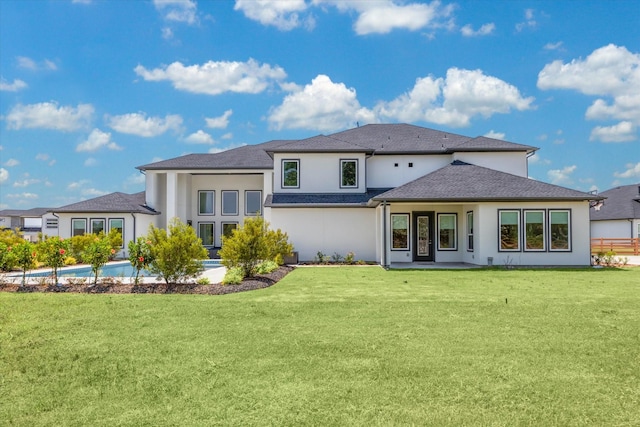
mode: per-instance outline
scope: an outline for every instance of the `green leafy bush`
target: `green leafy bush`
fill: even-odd
[[[53,272],[53,277],[54,283],[58,284],[58,269],[65,265],[65,258],[67,258],[70,246],[70,241],[59,237],[49,237],[37,244],[37,252],[40,259],[46,266],[52,268]]]
[[[130,241],[128,245],[129,256],[129,260],[136,272],[134,283],[139,285],[139,279],[140,271],[144,269],[149,269],[154,259],[151,247],[151,241],[146,239],[145,237],[138,237],[137,241]]]
[[[175,283],[185,283],[188,279],[197,277],[204,268],[200,260],[208,258],[208,252],[191,226],[181,222],[178,218],[173,218],[170,223],[167,230],[157,228],[151,225],[146,239],[151,242],[151,252],[153,256],[153,260],[150,265],[150,271],[164,279],[166,284]]]
[[[233,268],[229,268],[226,273],[222,281],[222,285],[236,285],[241,283],[244,278],[244,274],[242,269],[238,267]]]
[[[262,217],[246,218],[243,226],[233,231],[232,235],[228,237],[223,237],[223,245],[219,253],[223,265],[229,269],[239,268],[242,272],[243,277],[251,277],[255,275],[259,264],[264,261],[272,261],[278,264],[282,264],[284,256],[291,254],[293,247],[288,241],[288,236],[280,230],[269,230],[269,225]]]
[[[0,241],[0,270],[5,271],[10,271],[16,266],[17,260],[14,252],[13,251],[13,244],[8,244],[3,241]]]
[[[115,249],[112,248],[108,237],[102,233],[99,235],[93,235],[93,239],[86,247],[82,255],[84,262],[85,262],[91,265],[91,269],[94,276],[94,284],[97,284],[99,271],[109,260],[111,256],[115,253]]]
[[[22,278],[22,285],[24,285],[26,280],[26,271],[33,269],[36,265],[36,254],[35,245],[28,241],[24,240],[23,241],[14,246],[13,247],[13,251],[16,261],[16,265],[23,271]]]
[[[272,272],[278,269],[279,265],[275,261],[267,260],[268,261],[264,261],[257,266],[256,270],[257,274],[267,274]]]

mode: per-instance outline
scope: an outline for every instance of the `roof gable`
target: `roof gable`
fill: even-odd
[[[603,205],[596,211],[595,209],[590,211],[590,220],[606,220],[629,219],[640,219],[640,183],[629,185],[612,188],[599,194],[599,196],[606,198]]]
[[[455,161],[451,164],[408,183],[381,194],[373,199],[379,201],[490,201],[559,200],[591,200],[599,198],[590,194],[486,168],[459,161]]]
[[[119,192],[115,192],[106,195],[68,205],[55,209],[51,209],[49,212],[60,213],[88,212],[93,213],[101,212],[136,213],[149,214],[154,215],[159,213],[146,205],[144,192],[129,194]]]

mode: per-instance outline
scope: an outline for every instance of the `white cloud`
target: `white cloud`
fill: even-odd
[[[105,195],[109,193],[108,191],[104,191],[93,188],[87,188],[81,190],[81,194],[84,196],[93,197],[97,197]]]
[[[223,147],[214,147],[209,149],[207,153],[218,153],[226,151],[243,146],[248,145],[245,143],[236,143],[238,144],[233,144]]]
[[[543,90],[560,89],[575,90],[586,95],[591,95],[609,98],[609,100],[601,98],[596,99],[585,113],[585,117],[590,120],[620,120],[619,124],[610,128],[616,127],[620,130],[626,129],[629,125],[623,122],[630,122],[636,126],[640,126],[640,54],[631,52],[624,47],[609,44],[592,52],[586,59],[575,59],[566,64],[559,60],[554,61],[543,68],[538,75],[538,87]],[[603,128],[594,128],[595,136],[604,133]],[[637,135],[632,138],[627,134],[624,140],[636,139]]]
[[[52,61],[48,59],[38,62],[28,57],[19,56],[17,59],[17,64],[19,68],[27,69],[32,71],[36,71],[43,70],[53,71],[57,70],[57,65]]]
[[[198,23],[197,10],[197,5],[195,1],[189,0],[153,0],[154,5],[158,11],[164,14],[164,18],[169,21],[184,23],[191,25]]]
[[[191,134],[185,138],[185,142],[196,144],[214,144],[215,142],[213,138],[208,134],[202,130],[198,130],[197,132]]]
[[[363,35],[375,33],[384,34],[396,29],[404,29],[414,31],[429,27],[435,27],[446,26],[441,20],[449,18],[453,11],[453,7],[449,6],[442,7],[440,1],[434,1],[429,4],[418,3],[404,4],[399,4],[393,1],[367,2],[346,2],[361,13],[353,27],[358,35]]]
[[[447,72],[446,79],[429,77],[418,79],[413,89],[390,102],[379,103],[375,110],[383,117],[409,122],[422,120],[448,126],[461,127],[469,125],[472,118],[476,116],[487,118],[498,113],[508,113],[513,109],[522,111],[532,108],[533,97],[524,98],[516,87],[505,82],[495,77],[486,75],[480,70],[467,70],[455,68],[450,68]]]
[[[573,165],[571,166],[567,166],[562,169],[548,170],[547,174],[551,182],[551,183],[560,185],[561,184],[571,184],[572,182],[570,175],[576,170],[577,166]]]
[[[0,184],[4,184],[7,180],[8,181],[10,175],[8,170],[4,169],[5,168],[0,168]]]
[[[562,47],[563,43],[561,40],[560,42],[552,43],[551,42],[547,43],[544,47],[545,50],[560,50]]]
[[[37,128],[42,128],[69,132],[83,128],[87,126],[91,120],[94,112],[94,107],[90,104],[79,104],[76,108],[69,106],[59,106],[57,102],[45,102],[43,103],[24,105],[18,104],[12,109],[6,117],[7,125],[8,129]]]
[[[525,21],[520,23],[516,24],[516,29],[519,33],[520,32],[527,28],[531,28],[532,29],[537,27],[537,22],[535,18],[535,10],[533,9],[526,9],[524,15],[525,13]]]
[[[97,164],[97,160],[94,158],[90,157],[85,160],[84,165],[86,167],[91,167],[96,165]]]
[[[271,129],[294,129],[298,128],[311,129],[322,131],[332,131],[355,125],[356,122],[370,123],[376,120],[373,112],[361,106],[357,99],[355,89],[346,87],[343,83],[334,83],[327,75],[319,75],[301,90],[286,96],[281,105],[271,110],[268,119]]]
[[[7,194],[6,196],[7,198],[22,199],[32,199],[30,200],[36,199],[39,197],[38,195],[33,193],[24,192],[22,193]]]
[[[498,139],[500,140],[504,140],[506,136],[506,134],[502,132],[497,132],[493,130],[491,130],[484,135],[484,136],[488,138]]]
[[[79,189],[89,183],[89,181],[87,180],[81,180],[79,181],[71,182],[67,187],[68,190],[74,190]]]
[[[279,66],[271,66],[267,64],[260,65],[257,61],[250,59],[246,62],[230,62],[222,61],[218,62],[210,61],[202,65],[185,66],[180,62],[175,62],[167,66],[150,70],[140,65],[135,67],[134,72],[147,81],[170,81],[174,88],[188,92],[214,95],[229,92],[257,94],[267,89],[272,82],[282,80],[287,77],[285,71]]]
[[[173,39],[174,35],[172,28],[166,27],[162,29],[162,35],[163,39],[168,40],[169,40]]]
[[[35,157],[36,160],[47,162],[49,166],[53,166],[56,162],[56,160],[55,159],[51,159],[49,155],[44,153],[38,153]]]
[[[627,121],[623,121],[615,125],[609,126],[597,126],[591,130],[590,141],[599,141],[607,143],[616,142],[626,142],[636,140],[636,126],[632,123]]]
[[[300,26],[304,26],[311,30],[315,24],[313,17],[309,16],[302,18],[300,14],[307,10],[308,6],[304,0],[290,0],[286,1],[278,0],[237,0],[233,10],[241,10],[247,18],[257,21],[264,25],[273,26],[283,31],[291,30]]]
[[[211,118],[205,118],[206,126],[210,128],[225,129],[229,123],[229,119],[233,112],[232,110],[226,110],[222,116]]]
[[[625,179],[632,178],[640,178],[640,162],[639,162],[635,164],[628,164],[626,165],[627,169],[623,172],[619,173],[620,172],[615,172],[614,175],[616,178],[621,178]]]
[[[551,164],[551,161],[547,159],[542,159],[536,151],[536,153],[528,158],[529,163],[532,164],[538,164],[547,165]]]
[[[96,128],[90,134],[86,140],[79,144],[76,148],[76,152],[94,152],[98,150],[103,147],[105,147],[111,150],[122,150],[122,147],[118,146],[116,143],[111,140],[111,133],[104,132]]]
[[[463,36],[468,37],[482,36],[492,34],[496,27],[494,23],[488,23],[483,25],[477,30],[473,30],[473,28],[469,23],[461,28],[461,32]]]
[[[180,132],[183,121],[181,115],[167,115],[164,119],[159,117],[147,117],[145,113],[131,113],[127,114],[107,117],[107,121],[109,126],[116,131],[122,133],[131,134],[143,137],[154,137],[162,134],[169,130]]]
[[[228,140],[233,138],[233,133],[229,132],[222,135],[221,139]]]
[[[135,173],[133,174],[128,176],[125,181],[124,186],[127,188],[134,186],[137,186],[145,184],[145,175],[141,173]]]
[[[20,164],[20,162],[16,159],[11,158],[4,162],[4,166],[9,167],[14,167]]]
[[[28,85],[22,80],[18,79],[14,79],[12,83],[7,82],[4,78],[0,78],[0,91],[15,92],[19,91],[28,87]]]
[[[13,187],[22,188],[35,184],[42,182],[38,179],[32,178],[28,178],[28,177],[24,179],[19,181],[16,181],[13,183]]]

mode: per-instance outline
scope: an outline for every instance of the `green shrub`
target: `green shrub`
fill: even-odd
[[[57,274],[60,267],[64,266],[65,260],[67,258],[70,246],[70,241],[59,237],[51,237],[43,240],[37,244],[37,252],[40,259],[46,266],[52,268],[53,272],[53,277],[54,283],[58,284],[58,278]]]
[[[5,271],[10,271],[16,266],[17,260],[14,252],[13,251],[13,244],[8,244],[3,241],[0,241],[0,270]]]
[[[209,285],[210,283],[210,281],[208,277],[203,277],[205,276],[198,278],[196,282],[199,285]]]
[[[23,233],[19,231],[19,229],[12,230],[8,228],[0,228],[0,243],[4,243],[7,247],[11,247],[19,243],[24,240],[23,237]]]
[[[24,240],[23,241],[14,246],[13,247],[13,251],[16,261],[16,265],[23,271],[22,278],[22,285],[24,286],[26,279],[26,271],[33,269],[36,265],[36,256],[35,245],[28,241]]]
[[[354,260],[355,256],[354,252],[348,252],[345,257],[344,260],[346,264],[350,264],[350,265],[354,263]]]
[[[111,256],[115,253],[115,249],[112,248],[108,237],[102,233],[98,235],[93,235],[93,241],[86,246],[82,255],[84,262],[85,262],[91,265],[91,269],[94,276],[94,284],[97,284],[98,276],[100,270],[109,260]]]
[[[196,234],[193,227],[181,222],[178,218],[173,218],[170,223],[167,230],[156,228],[151,224],[147,238],[150,244],[153,260],[150,264],[150,271],[164,279],[166,284],[175,283],[185,283],[188,279],[197,277],[204,268],[200,260],[208,258],[208,252]]]
[[[272,272],[279,268],[279,264],[274,261],[268,260],[260,263],[256,268],[257,275],[258,274],[267,274]]]
[[[137,241],[130,241],[128,244],[129,256],[129,260],[136,272],[134,283],[139,285],[139,275],[141,270],[145,269],[149,269],[154,257],[151,248],[151,241],[146,239],[145,237],[138,237]]]
[[[284,256],[291,254],[293,247],[288,241],[288,236],[280,230],[269,230],[267,224],[262,217],[246,218],[242,227],[235,230],[231,236],[223,238],[223,245],[219,253],[223,265],[229,269],[240,268],[244,277],[251,277],[255,275],[258,264],[269,260],[281,265]]]
[[[64,258],[64,266],[70,266],[78,264],[78,262],[76,258],[72,256],[68,256]]]
[[[235,285],[239,284],[243,281],[244,277],[243,270],[238,267],[233,268],[229,268],[226,273],[222,281],[222,285]]]

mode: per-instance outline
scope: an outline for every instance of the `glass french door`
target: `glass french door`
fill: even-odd
[[[413,257],[414,261],[434,261],[434,246],[433,242],[434,212],[413,212],[414,224],[414,234]]]

